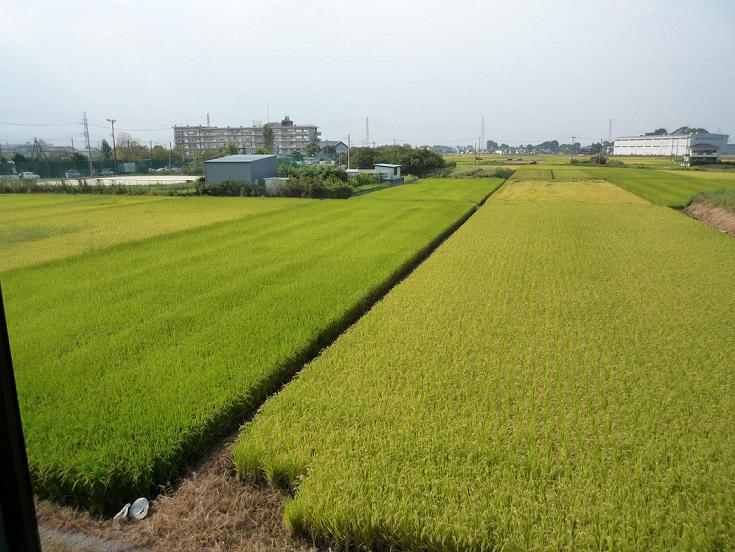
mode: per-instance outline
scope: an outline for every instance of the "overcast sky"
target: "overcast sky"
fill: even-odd
[[[370,141],[422,144],[470,144],[477,140],[484,114],[487,138],[512,144],[579,137],[583,143],[608,137],[608,119],[613,118],[613,135],[636,134],[659,127],[698,126],[735,135],[735,0],[502,1],[482,0],[359,1],[221,0],[214,2],[175,0],[66,1],[0,0],[0,143],[32,140],[34,135],[56,144],[81,143],[81,113],[87,111],[93,143],[110,134],[104,119],[114,116],[117,126],[144,141],[167,143],[172,139],[171,125],[205,123],[208,112],[214,125],[246,125],[287,114],[297,123],[317,123],[324,139],[364,141],[366,116],[370,122]]]

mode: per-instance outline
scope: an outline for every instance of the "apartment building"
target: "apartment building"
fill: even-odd
[[[262,124],[253,124],[252,126],[226,127],[177,125],[173,127],[174,133],[174,141],[177,147],[183,147],[185,155],[190,156],[202,151],[215,150],[223,148],[230,144],[234,145],[239,153],[249,155],[255,154],[257,148],[264,145]],[[273,153],[305,153],[306,145],[310,142],[318,142],[321,134],[316,125],[297,125],[286,115],[280,122],[270,123],[273,133]]]

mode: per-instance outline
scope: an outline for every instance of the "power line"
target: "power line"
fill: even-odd
[[[76,126],[79,122],[69,123],[28,123],[6,122],[0,122],[0,125],[13,126],[30,126],[34,127],[53,126]]]
[[[170,126],[166,127],[159,128],[139,129],[130,129],[124,128],[118,130],[120,130],[128,132],[149,132],[168,131],[172,130],[173,126]]]

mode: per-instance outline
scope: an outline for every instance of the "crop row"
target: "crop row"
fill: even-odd
[[[470,213],[500,182],[486,179],[471,181],[424,181],[341,202],[319,202],[121,245],[5,273],[3,283],[31,473],[38,494],[100,510],[109,509],[170,481],[180,467],[225,429],[242,420],[271,391],[391,285],[437,240]],[[260,199],[236,198],[244,204]]]
[[[735,546],[735,432],[731,429],[735,414],[735,290],[735,241],[677,213],[652,205],[505,204],[491,200],[423,264],[262,407],[232,450],[241,477],[264,476],[272,483],[296,491],[285,505],[286,524],[296,533],[329,538],[345,546],[426,550],[720,550]]]

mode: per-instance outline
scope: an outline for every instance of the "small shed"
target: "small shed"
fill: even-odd
[[[229,155],[222,157],[205,161],[205,178],[207,183],[234,182],[254,182],[277,176],[277,155]]]
[[[397,164],[380,163],[374,165],[376,174],[380,175],[383,180],[393,180],[401,178],[401,165]]]

